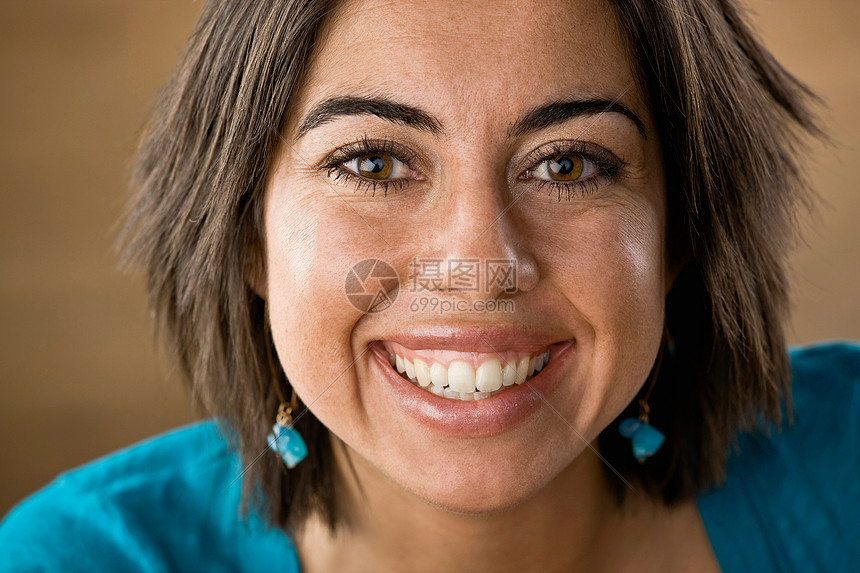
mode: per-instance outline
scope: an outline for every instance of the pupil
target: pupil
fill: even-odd
[[[563,175],[567,175],[571,173],[574,169],[574,164],[572,160],[568,157],[557,158],[553,163],[552,166],[557,174]]]
[[[385,162],[383,158],[379,156],[372,156],[364,159],[362,166],[362,171],[373,173],[379,173],[385,169]]]

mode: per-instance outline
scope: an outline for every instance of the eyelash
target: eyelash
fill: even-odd
[[[543,191],[548,189],[548,195],[556,194],[559,202],[564,192],[567,200],[571,200],[575,196],[584,197],[594,192],[603,184],[613,183],[626,163],[604,148],[590,143],[573,140],[553,142],[530,153],[525,160],[530,166],[524,173],[518,176],[518,180],[533,180],[539,190]],[[374,197],[378,186],[382,188],[385,197],[391,188],[396,192],[409,181],[403,178],[383,181],[368,179],[344,168],[343,164],[358,157],[375,154],[389,155],[412,169],[417,154],[408,148],[393,141],[385,139],[371,140],[366,136],[361,140],[344,145],[328,155],[320,166],[334,182],[344,180],[353,186],[357,191],[371,192]],[[543,162],[565,155],[574,155],[580,157],[593,164],[599,171],[585,179],[570,182],[554,181],[534,178],[528,175]]]
[[[524,180],[533,180],[541,191],[548,189],[548,195],[556,194],[559,202],[564,192],[568,202],[575,196],[584,197],[595,192],[603,184],[609,184],[616,180],[626,163],[604,148],[595,144],[574,140],[569,141],[555,141],[532,152],[525,159],[526,163],[532,165],[517,179]],[[529,176],[541,163],[564,155],[572,155],[580,157],[594,165],[599,171],[583,180],[568,182],[539,179]]]
[[[359,191],[371,191],[374,197],[377,190],[377,186],[381,186],[385,197],[390,189],[397,191],[407,183],[406,179],[397,179],[382,181],[365,178],[344,168],[343,164],[353,159],[366,155],[389,155],[413,169],[412,165],[417,154],[408,148],[390,140],[370,140],[366,136],[361,140],[345,145],[328,155],[321,166],[326,172],[327,176],[337,182],[342,179],[348,182]]]

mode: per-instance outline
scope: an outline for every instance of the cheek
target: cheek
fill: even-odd
[[[603,233],[597,236],[594,248],[600,255],[590,268],[588,273],[597,289],[600,304],[596,305],[595,312],[606,312],[606,321],[615,328],[629,328],[633,326],[651,325],[660,320],[663,310],[663,291],[665,262],[662,220],[650,211],[633,213],[627,212]],[[626,333],[628,337],[635,337],[639,330]]]
[[[327,410],[340,411],[355,398],[356,385],[350,364],[353,358],[348,351],[351,332],[362,315],[350,302],[344,290],[345,280],[350,269],[355,263],[380,251],[375,243],[354,240],[372,234],[366,229],[353,228],[362,221],[353,215],[341,217],[334,208],[324,210],[291,198],[275,189],[270,195],[266,208],[268,304],[274,342],[282,365],[289,380],[304,403],[314,403],[313,411],[322,417]]]
[[[595,329],[618,328],[620,324],[636,323],[651,318],[662,310],[665,264],[663,218],[655,205],[643,204],[634,208],[627,206],[610,206],[582,214],[567,224],[558,224],[545,227],[556,229],[552,237],[543,236],[539,242],[543,247],[547,278],[564,293],[572,304]]]
[[[626,388],[620,384],[614,388],[628,394],[647,378],[661,336],[664,316],[664,277],[665,262],[662,219],[647,212],[621,218],[617,226],[600,239],[606,253],[591,270],[598,293],[592,308],[594,324],[597,325],[596,351],[612,358],[615,366],[633,386]]]
[[[552,253],[547,253],[550,282],[563,293],[569,308],[568,322],[581,324],[579,346],[588,359],[582,362],[582,379],[588,381],[579,400],[577,416],[593,428],[602,428],[611,421],[632,398],[647,378],[659,346],[663,325],[665,268],[663,219],[658,208],[649,205],[638,208],[608,208],[585,215],[568,225],[552,242]]]

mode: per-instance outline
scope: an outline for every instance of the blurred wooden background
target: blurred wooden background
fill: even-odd
[[[166,79],[203,4],[197,0],[0,0],[0,348],[0,516],[18,499],[49,481],[56,473],[153,434],[194,419],[183,389],[155,348],[141,283],[117,272],[110,247],[125,198],[128,171],[139,131],[159,85]],[[790,340],[795,343],[835,337],[860,338],[860,305],[857,286],[860,275],[860,169],[860,113],[855,103],[860,90],[860,4],[849,0],[751,0],[756,22],[767,45],[787,67],[828,101],[824,116],[839,147],[832,149],[816,147],[804,162],[811,180],[826,201],[817,217],[806,220],[808,244],[793,254],[796,310]]]

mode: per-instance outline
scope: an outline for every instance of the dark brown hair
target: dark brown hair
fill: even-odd
[[[726,456],[737,432],[780,420],[780,398],[790,402],[790,381],[783,329],[788,307],[785,259],[794,232],[797,203],[805,197],[794,154],[802,131],[819,133],[807,106],[812,94],[787,73],[757,41],[733,0],[615,0],[615,8],[644,92],[649,95],[662,146],[669,208],[669,237],[672,253],[690,258],[667,298],[667,322],[676,350],[664,359],[651,401],[651,423],[666,433],[666,444],[643,466],[634,462],[629,443],[617,434],[617,419],[599,435],[601,454],[628,479],[668,505],[691,497],[723,479]],[[329,432],[309,411],[299,414],[296,424],[309,446],[309,457],[290,472],[265,445],[278,403],[268,365],[265,304],[246,283],[246,268],[264,261],[263,191],[286,113],[331,2],[324,0],[209,0],[170,81],[161,92],[143,138],[132,183],[135,191],[121,239],[124,264],[143,268],[160,331],[190,385],[195,402],[220,421],[247,469],[243,477],[243,502],[259,501],[271,522],[286,529],[299,526],[315,511],[333,528],[340,522]],[[280,370],[276,374],[286,396],[290,385]],[[636,399],[622,416],[635,413]]]

